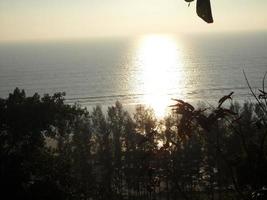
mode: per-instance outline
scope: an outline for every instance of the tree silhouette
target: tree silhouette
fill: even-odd
[[[41,97],[37,94],[27,97],[24,91],[17,88],[5,99],[0,99],[0,189],[2,194],[12,199],[68,199],[72,200],[81,199],[148,199],[168,200],[175,199],[249,199],[252,192],[266,185],[267,175],[266,171],[267,163],[266,127],[265,96],[264,89],[259,90],[260,104],[247,102],[242,105],[232,102],[232,93],[221,98],[216,108],[195,107],[184,101],[175,98],[172,113],[164,119],[158,120],[154,115],[152,110],[143,106],[137,106],[136,111],[130,115],[118,101],[105,112],[98,105],[90,113],[78,105],[69,105],[64,103],[64,93],[58,93]],[[224,106],[229,99],[230,106]]]

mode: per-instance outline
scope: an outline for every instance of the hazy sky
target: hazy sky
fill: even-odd
[[[195,2],[189,8],[184,0],[0,0],[0,41],[12,40],[51,39],[64,38],[74,38],[103,36],[105,37],[125,35],[133,35],[147,33],[178,33],[197,32],[244,31],[267,30],[267,0],[211,0],[215,24],[207,24],[198,17],[195,12]]]

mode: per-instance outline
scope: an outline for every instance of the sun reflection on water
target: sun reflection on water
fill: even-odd
[[[184,84],[184,74],[182,56],[181,57],[182,52],[181,48],[178,44],[177,39],[167,35],[150,35],[141,38],[138,40],[138,44],[136,52],[136,57],[135,64],[137,68],[138,74],[137,74],[140,84],[139,83],[136,89],[139,91],[143,91],[144,95],[140,101],[145,104],[153,108],[157,117],[162,117],[166,114],[167,108],[171,103],[171,95],[173,91],[177,92],[177,88],[183,88]]]

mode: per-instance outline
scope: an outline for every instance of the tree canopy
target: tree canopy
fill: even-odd
[[[219,199],[245,199],[249,198],[253,190],[258,189],[267,184],[267,176],[266,169],[267,165],[266,124],[266,104],[258,104],[246,102],[243,106],[233,102],[228,108],[224,107],[225,102],[232,99],[232,93],[220,99],[217,107],[210,109],[205,107],[197,108],[188,103],[181,100],[174,100],[173,113],[162,120],[156,119],[152,110],[139,105],[135,112],[131,114],[126,111],[119,102],[104,112],[100,107],[96,107],[90,112],[78,105],[69,105],[64,102],[64,93],[58,93],[41,97],[37,94],[28,97],[23,90],[17,88],[5,99],[0,99],[0,189],[2,195],[11,199],[137,199]],[[261,90],[260,99],[262,103],[266,102],[266,93]]]

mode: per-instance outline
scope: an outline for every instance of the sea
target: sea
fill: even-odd
[[[90,109],[98,104],[104,107],[112,105],[119,100],[127,109],[142,104],[152,107],[158,115],[163,114],[168,106],[175,102],[171,99],[181,99],[193,104],[201,102],[214,105],[224,95],[234,92],[233,99],[237,101],[244,101],[253,99],[244,75],[245,73],[253,91],[258,95],[258,89],[262,89],[264,75],[267,70],[267,32],[251,32],[249,33],[212,33],[174,35],[170,34],[150,34],[131,37],[99,38],[41,41],[0,42],[0,98],[5,98],[17,87],[25,90],[27,95],[32,95],[36,92],[40,94],[52,94],[56,92],[66,92],[65,101],[69,104],[77,103]]]

